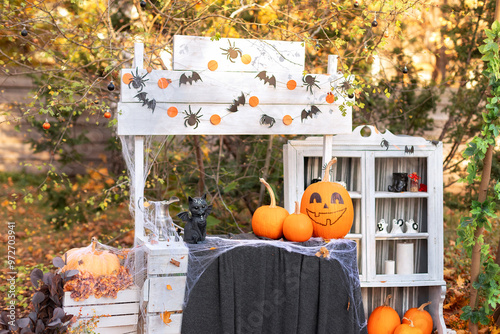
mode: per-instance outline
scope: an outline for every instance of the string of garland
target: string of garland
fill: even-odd
[[[488,244],[484,244],[484,239],[482,233],[478,236],[477,230],[485,230],[491,232],[492,228],[491,220],[496,218],[495,209],[495,197],[500,200],[500,183],[498,180],[494,188],[494,196],[489,196],[483,201],[473,201],[470,212],[471,216],[462,218],[458,231],[458,242],[462,243],[469,257],[472,256],[474,245],[480,242],[480,261],[482,268],[476,281],[472,282],[473,287],[481,298],[476,298],[476,304],[474,308],[468,305],[463,308],[461,319],[474,323],[489,324],[489,318],[500,303],[500,266],[496,264],[490,253],[490,248]],[[487,38],[484,44],[479,47],[479,51],[483,54],[482,60],[486,63],[487,67],[483,73],[489,78],[490,91],[491,97],[487,97],[486,111],[482,113],[483,121],[481,136],[476,136],[469,144],[463,155],[469,162],[467,170],[468,174],[465,180],[471,187],[478,179],[479,165],[484,161],[489,146],[495,147],[495,138],[499,138],[500,128],[500,58],[499,53],[500,31],[500,21],[495,21],[491,29],[486,29]]]

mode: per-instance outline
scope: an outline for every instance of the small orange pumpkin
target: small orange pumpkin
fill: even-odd
[[[368,320],[367,325],[368,334],[393,334],[396,327],[400,325],[400,319],[398,314],[393,308],[389,306],[389,300],[393,295],[388,295],[383,305],[378,307],[374,309],[370,315]]]
[[[421,305],[417,308],[411,308],[405,312],[404,317],[402,323],[407,324],[413,323],[415,327],[421,328],[423,334],[431,334],[433,329],[433,322],[432,317],[429,312],[423,309],[432,303],[431,301],[428,302]]]
[[[302,196],[301,203],[301,212],[309,216],[313,223],[314,236],[330,239],[343,238],[350,230],[353,223],[354,214],[352,201],[348,192],[342,185],[333,182],[329,182],[329,173],[331,166],[338,160],[334,157],[326,167],[322,181],[309,185]]]
[[[299,242],[304,242],[310,239],[312,235],[313,231],[313,225],[311,219],[307,215],[300,213],[299,204],[296,200],[295,205],[295,212],[286,217],[283,224],[283,233],[286,239],[290,241]]]
[[[260,182],[264,184],[270,194],[271,200],[271,204],[259,207],[254,213],[252,217],[252,228],[255,234],[255,235],[272,239],[278,239],[282,237],[283,233],[283,223],[285,219],[289,214],[287,210],[276,205],[275,195],[269,184],[262,178],[259,178]]]
[[[410,322],[408,323],[403,323],[397,326],[394,331],[394,334],[423,334],[422,330],[419,328],[414,326],[412,321],[411,320],[403,318],[403,321],[407,320]]]
[[[114,272],[118,272],[120,268],[120,264],[118,256],[106,250],[96,250],[97,238],[93,236],[91,247],[75,248],[68,250],[63,257],[67,264],[61,269],[62,272],[75,269],[81,272],[85,271],[89,272],[95,276],[108,275],[112,274]]]

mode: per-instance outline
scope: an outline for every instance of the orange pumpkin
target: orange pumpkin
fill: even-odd
[[[264,184],[270,194],[271,200],[271,204],[269,205],[259,207],[254,213],[252,217],[252,228],[255,234],[255,235],[265,237],[272,239],[278,239],[282,237],[283,233],[283,223],[285,219],[289,214],[287,210],[276,205],[275,195],[269,184],[262,178],[260,178],[260,182]]]
[[[76,269],[81,272],[85,271],[89,272],[95,276],[105,275],[109,275],[116,271],[117,273],[120,268],[120,264],[118,256],[106,250],[96,250],[97,238],[93,237],[91,247],[75,248],[68,251],[63,257],[67,264],[60,270],[65,271]]]
[[[383,305],[376,308],[373,311],[370,315],[368,320],[367,325],[368,334],[393,334],[396,327],[400,325],[400,319],[398,313],[394,309],[389,306],[389,299],[393,296],[388,295]]]
[[[311,238],[313,231],[313,225],[311,219],[307,215],[300,213],[299,204],[296,200],[295,205],[295,212],[286,217],[283,224],[283,233],[286,239],[290,241],[299,242],[303,242],[308,240]]]
[[[431,334],[433,329],[433,322],[432,317],[424,308],[432,303],[430,301],[421,305],[417,308],[412,308],[406,311],[403,319],[402,323],[407,324],[413,323],[415,327],[421,328],[423,334]]]
[[[354,214],[352,201],[347,190],[340,184],[328,181],[330,168],[336,162],[336,158],[333,158],[326,167],[322,181],[309,185],[302,196],[301,203],[301,212],[309,216],[313,222],[313,235],[327,239],[343,238],[350,230],[353,223]]]
[[[419,328],[414,326],[410,319],[410,323],[404,323],[397,326],[394,331],[394,334],[423,334],[422,330]],[[403,321],[405,320],[403,317]]]

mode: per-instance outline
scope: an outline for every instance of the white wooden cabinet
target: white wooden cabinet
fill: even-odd
[[[331,181],[343,181],[351,196],[355,212],[353,227],[346,237],[357,242],[358,248],[358,265],[366,317],[376,307],[382,304],[387,294],[393,294],[392,305],[402,317],[406,310],[431,300],[432,304],[426,308],[432,314],[435,328],[441,333],[446,333],[442,310],[446,287],[443,277],[443,216],[442,143],[432,142],[419,137],[397,136],[388,131],[381,133],[373,126],[360,126],[354,130],[352,134],[334,136],[330,155],[338,158],[338,162],[331,170]],[[292,210],[294,201],[300,201],[304,189],[311,183],[311,179],[320,178],[322,174],[323,137],[311,137],[304,140],[291,140],[284,147],[285,209]],[[397,261],[399,243],[407,243],[413,245],[413,274],[385,274],[384,264],[387,259]],[[419,181],[427,186],[427,192],[388,192],[388,185],[392,185],[392,177],[395,172],[409,173],[415,172],[423,178]],[[419,225],[416,233],[410,233],[403,228],[403,233],[378,233],[377,223],[383,218],[388,223],[390,232],[393,219],[407,221],[412,219]],[[367,131],[370,135],[362,136]]]

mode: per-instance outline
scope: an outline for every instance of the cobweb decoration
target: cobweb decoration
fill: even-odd
[[[130,182],[130,200],[129,209],[133,218],[135,217],[135,210],[141,210],[144,212],[146,209],[137,205],[145,199],[135,198],[135,160],[135,136],[119,136],[121,141],[123,156],[126,163]],[[156,159],[156,158],[161,151],[168,137],[169,136],[144,136],[144,162],[143,179],[139,181],[138,186],[143,188],[144,190],[146,181],[152,166]]]
[[[189,250],[189,268],[187,274],[187,280],[184,304],[184,308],[187,306],[190,294],[195,285],[208,267],[223,254],[239,247],[272,247],[281,248],[289,252],[300,254],[305,256],[318,257],[325,261],[338,261],[342,268],[348,283],[346,289],[351,301],[350,307],[354,310],[355,319],[354,320],[360,331],[366,326],[366,320],[363,315],[364,315],[363,305],[361,296],[355,293],[360,291],[360,287],[359,274],[357,264],[357,247],[354,241],[346,239],[342,239],[332,240],[327,243],[321,238],[312,238],[308,241],[303,243],[296,243],[277,240],[264,240],[256,239],[253,234],[245,234],[241,235],[229,235],[231,239],[207,236],[206,241],[201,244],[186,244]]]

